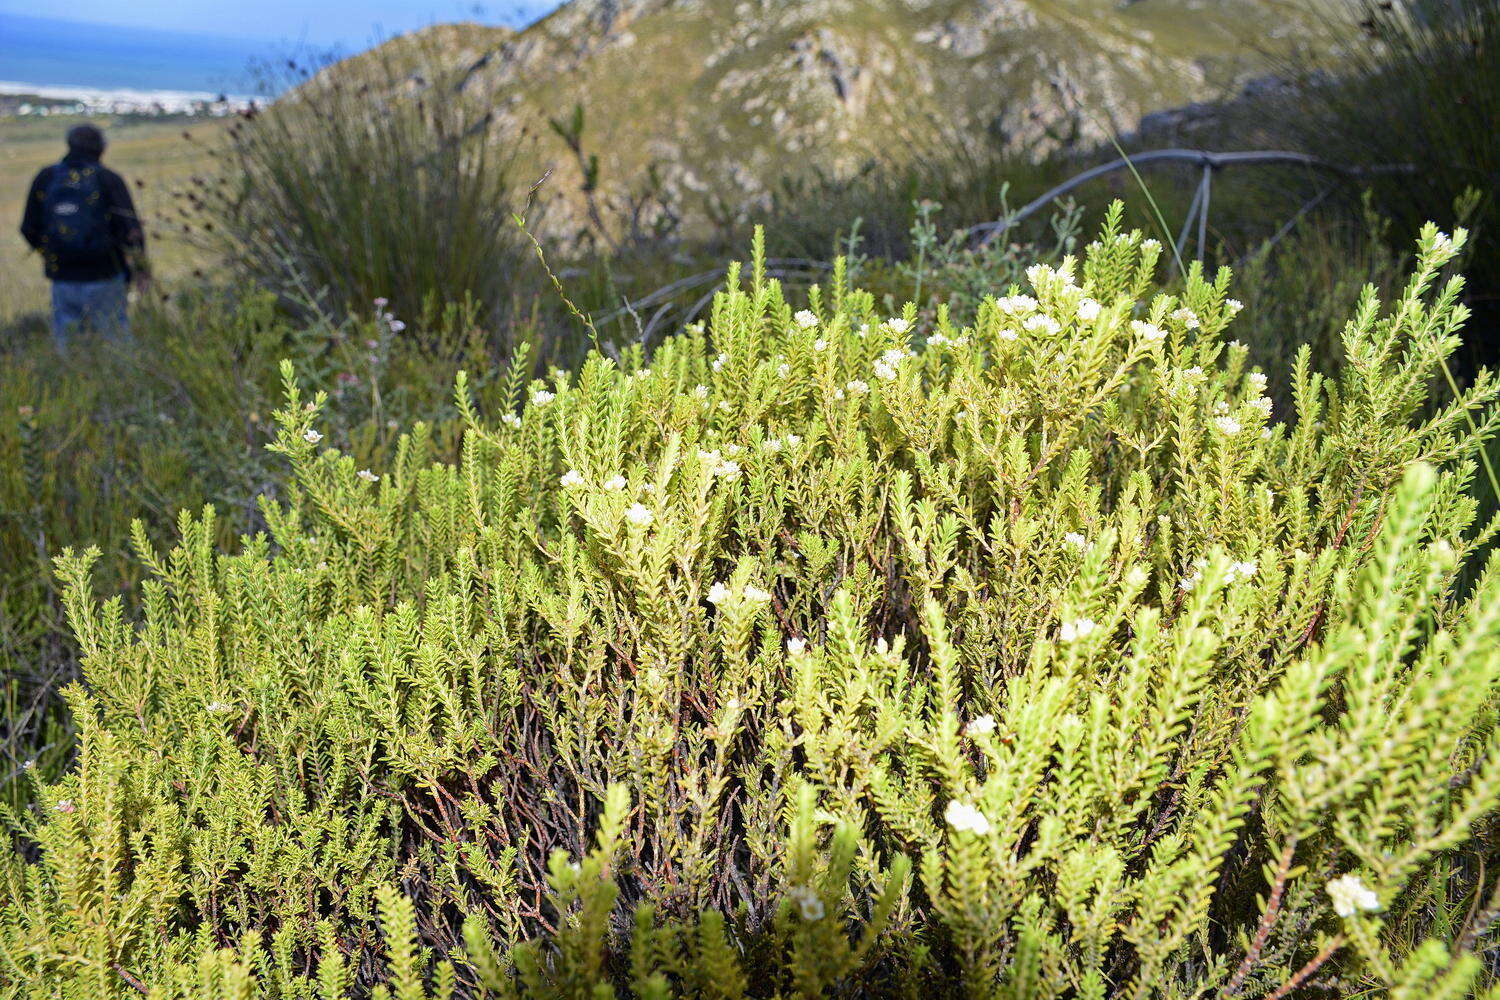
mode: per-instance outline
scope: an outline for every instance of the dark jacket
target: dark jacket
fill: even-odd
[[[42,254],[46,275],[49,279],[65,281],[94,281],[129,275],[130,267],[127,251],[143,251],[145,242],[143,231],[127,186],[119,175],[103,166],[97,159],[70,152],[60,165],[72,169],[94,169],[99,171],[111,236],[115,246],[98,258],[61,260],[44,245],[47,225],[44,216],[44,203],[47,189],[57,165],[45,167],[36,176],[29,191],[20,231],[28,244]]]

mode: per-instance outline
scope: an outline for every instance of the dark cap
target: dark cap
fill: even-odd
[[[102,155],[106,145],[105,138],[101,130],[92,124],[80,124],[69,129],[66,135],[66,141],[70,152],[77,154],[96,158]]]

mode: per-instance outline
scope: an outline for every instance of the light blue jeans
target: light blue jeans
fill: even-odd
[[[129,336],[130,331],[127,313],[127,285],[123,275],[114,278],[94,281],[52,281],[52,304],[53,312],[52,335],[58,351],[66,350],[70,338],[84,332],[94,332],[111,339],[123,339]]]

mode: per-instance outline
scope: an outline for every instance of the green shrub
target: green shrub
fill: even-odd
[[[64,555],[58,569],[87,681],[69,692],[82,739],[76,768],[17,816],[0,911],[0,977],[21,997],[635,996],[1282,997],[1311,980],[1408,998],[1457,995],[1477,983],[1490,918],[1469,861],[1492,848],[1500,772],[1494,729],[1500,671],[1500,577],[1485,572],[1467,600],[1451,584],[1492,528],[1474,530],[1470,418],[1495,400],[1488,375],[1453,405],[1426,410],[1425,386],[1457,343],[1459,282],[1434,283],[1457,244],[1428,227],[1410,286],[1387,310],[1367,294],[1348,326],[1336,381],[1297,365],[1288,422],[1272,425],[1262,382],[1222,338],[1236,311],[1224,274],[1145,301],[1161,248],[1111,227],[1079,260],[1031,270],[1029,295],[1000,288],[967,330],[887,318],[838,271],[798,312],[756,265],[716,299],[710,321],[660,345],[508,390],[513,404],[484,420],[463,376],[456,396],[467,429],[457,462],[432,462],[431,431],[419,424],[370,469],[332,447],[328,396],[304,397],[289,366],[274,448],[291,466],[279,502],[262,501],[265,531],[222,549],[215,514],[183,515],[178,546],[162,553],[138,533],[141,614],[89,593],[94,553]]]
[[[170,538],[178,510],[211,501],[222,513],[218,542],[259,526],[257,496],[276,493],[281,461],[264,450],[280,388],[278,361],[290,357],[303,377],[333,385],[328,412],[345,436],[339,444],[368,463],[379,463],[397,442],[396,429],[420,418],[435,422],[441,454],[454,454],[458,428],[449,390],[454,365],[497,365],[487,341],[474,339],[473,313],[457,307],[412,318],[409,336],[376,315],[342,323],[292,324],[265,292],[235,297],[189,292],[136,312],[134,337],[122,343],[91,343],[60,356],[45,333],[9,343],[0,367],[0,800],[18,806],[28,797],[19,773],[27,763],[54,777],[72,755],[72,740],[58,690],[76,675],[75,649],[67,635],[52,559],[65,547],[95,544],[108,554],[95,578],[103,592],[134,595],[141,568],[127,553],[132,518],[144,520],[151,538]]]

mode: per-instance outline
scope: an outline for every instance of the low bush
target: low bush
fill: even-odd
[[[326,394],[306,398],[290,365],[273,448],[291,467],[258,532],[224,548],[214,512],[182,516],[178,544],[163,552],[137,531],[140,613],[90,594],[95,552],[64,554],[57,566],[86,681],[68,694],[82,738],[75,769],[36,788],[37,809],[5,813],[17,851],[1,863],[0,976],[21,997],[668,996],[1281,997],[1312,984],[1416,998],[1481,989],[1497,906],[1477,860],[1493,850],[1500,770],[1494,731],[1500,668],[1500,577],[1486,571],[1465,597],[1453,581],[1494,527],[1475,525],[1471,460],[1498,389],[1487,374],[1449,406],[1428,406],[1425,388],[1458,341],[1460,282],[1438,276],[1463,239],[1425,230],[1416,275],[1388,309],[1367,293],[1347,327],[1337,379],[1295,366],[1292,413],[1275,414],[1242,348],[1224,343],[1236,311],[1225,274],[1148,298],[1161,247],[1112,226],[1080,257],[1029,271],[1030,290],[998,289],[968,328],[886,315],[838,269],[799,311],[756,263],[717,298],[709,321],[661,344],[504,388],[488,418],[461,375],[455,397],[466,432],[456,461],[433,461],[432,431],[420,423],[369,468],[339,448]]]

